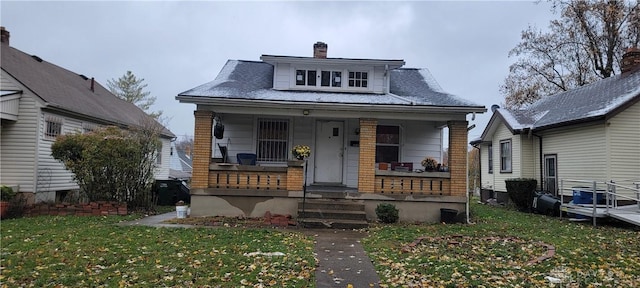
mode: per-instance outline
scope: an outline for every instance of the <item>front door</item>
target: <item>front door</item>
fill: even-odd
[[[548,191],[554,195],[557,195],[557,186],[558,188],[557,181],[557,157],[554,153],[554,155],[544,155],[544,190]]]
[[[316,134],[315,175],[314,181],[317,183],[334,184],[341,184],[342,180],[344,129],[344,123],[339,121],[317,121],[316,128]]]

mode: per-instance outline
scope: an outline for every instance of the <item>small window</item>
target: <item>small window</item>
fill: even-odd
[[[400,132],[399,126],[378,125],[376,131],[376,163],[386,162],[399,162]]]
[[[51,140],[55,140],[57,136],[61,135],[62,131],[62,127],[63,123],[62,118],[51,116],[47,116],[45,121],[44,134],[44,139]]]
[[[510,139],[508,140],[501,140],[500,143],[500,157],[501,171],[499,172],[504,172],[508,173],[512,172],[512,143]]]
[[[366,72],[351,72],[350,70],[349,74],[348,85],[350,87],[361,87],[366,88],[368,85],[368,73]]]
[[[98,129],[99,126],[95,124],[91,123],[84,122],[82,125],[83,129],[83,133],[87,133],[92,132]]]
[[[488,173],[491,174],[493,173],[493,151],[492,144],[489,144],[488,147]]]
[[[257,161],[276,162],[283,162],[287,160],[289,151],[288,148],[288,142],[289,136],[288,132],[289,128],[289,121],[280,119],[258,119],[257,140]]]
[[[296,70],[296,85],[305,85],[306,83],[306,75],[305,70]]]
[[[162,143],[159,143],[158,148],[157,146],[156,163],[157,164],[159,165],[162,164]]]

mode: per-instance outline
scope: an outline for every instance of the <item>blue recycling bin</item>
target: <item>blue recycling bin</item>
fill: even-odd
[[[573,193],[573,198],[572,202],[575,204],[593,204],[593,191],[592,187],[572,187]],[[596,199],[597,203],[604,203],[605,199],[605,190],[596,190]]]

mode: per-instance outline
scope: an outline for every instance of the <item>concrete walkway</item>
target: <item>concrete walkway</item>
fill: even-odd
[[[314,252],[319,263],[315,273],[316,279],[316,287],[320,288],[333,287],[346,287],[350,284],[355,288],[379,287],[379,278],[371,261],[365,252],[360,242],[361,239],[366,236],[365,232],[350,230],[312,229],[299,228],[298,231],[315,238],[315,245]],[[166,220],[176,218],[176,212],[171,212],[163,214],[151,216],[136,220],[122,223],[119,225],[140,225],[156,227],[167,227],[182,228],[197,227],[192,225],[176,224],[166,224],[161,222]]]

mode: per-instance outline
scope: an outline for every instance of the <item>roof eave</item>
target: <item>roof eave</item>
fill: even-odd
[[[333,103],[303,102],[282,101],[268,100],[239,99],[219,98],[215,98],[196,96],[179,95],[175,98],[180,102],[201,105],[224,106],[252,106],[268,108],[303,109],[329,109],[346,111],[359,110],[366,107],[369,111],[384,112],[398,111],[415,112],[444,113],[483,113],[488,110],[483,106],[438,106],[416,105],[400,105],[378,104]]]

